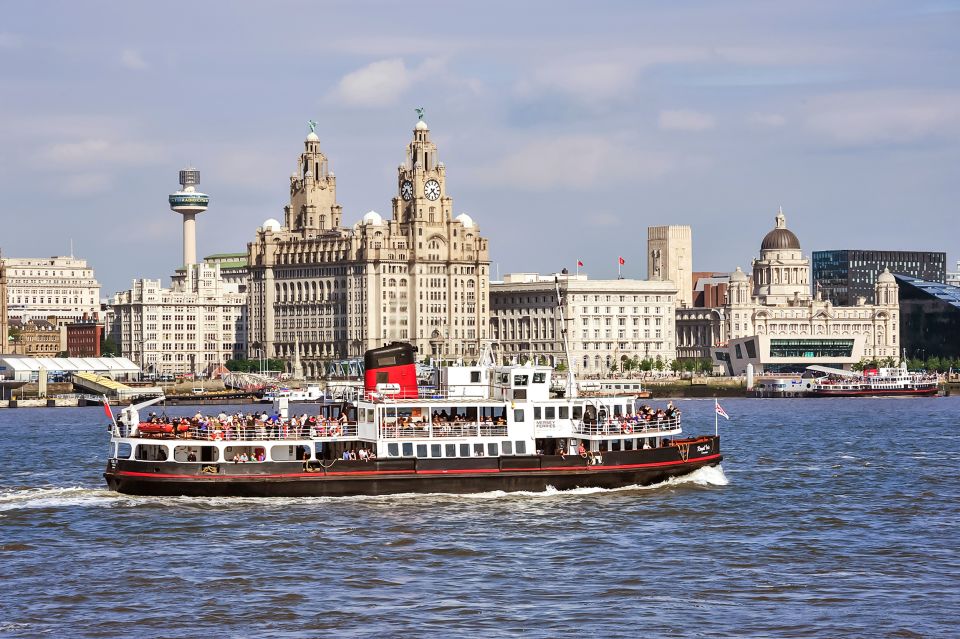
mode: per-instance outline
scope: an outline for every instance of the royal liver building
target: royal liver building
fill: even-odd
[[[284,208],[284,221],[269,219],[257,230],[255,240],[248,245],[250,272],[249,342],[252,356],[285,358],[293,372],[300,365],[308,378],[321,374],[323,361],[361,356],[365,350],[399,340],[414,344],[422,355],[468,355],[478,353],[488,325],[489,244],[468,214],[455,215],[446,184],[446,169],[429,137],[427,123],[419,120],[399,170],[392,219],[386,220],[372,210],[352,227],[342,227],[342,209],[336,198],[336,181],[314,131],[307,136],[296,173],[290,177],[290,204]]]

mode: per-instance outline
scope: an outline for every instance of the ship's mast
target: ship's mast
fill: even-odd
[[[577,385],[574,370],[574,363],[570,357],[566,322],[563,309],[563,299],[559,284],[559,276],[555,276],[555,285],[557,301],[557,311],[559,315],[565,355],[567,363],[567,380],[565,392],[565,396],[569,398],[573,398],[577,397]]]

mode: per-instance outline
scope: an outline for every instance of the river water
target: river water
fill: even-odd
[[[106,491],[102,477],[108,438],[101,409],[13,409],[0,412],[0,637],[318,637],[322,636],[555,637],[956,637],[960,626],[960,398],[909,399],[723,400],[731,421],[721,420],[723,469],[702,469],[690,477],[653,487],[538,494],[483,494],[265,500],[125,497]],[[687,434],[713,431],[713,400],[680,400]],[[196,410],[181,406],[170,414],[191,414]]]

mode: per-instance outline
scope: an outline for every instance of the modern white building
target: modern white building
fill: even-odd
[[[188,264],[185,270],[174,278],[171,288],[162,288],[160,280],[137,279],[130,290],[116,294],[111,303],[112,321],[110,335],[118,343],[121,353],[135,362],[147,374],[207,373],[228,360],[247,357],[247,295],[240,292],[238,283],[224,281],[219,264]]]
[[[634,358],[660,360],[667,364],[675,358],[676,349],[674,320],[678,288],[673,282],[625,279],[609,280],[590,280],[586,274],[572,275],[565,272],[546,276],[533,273],[507,274],[501,282],[492,282],[490,289],[490,337],[506,355],[540,359],[554,365],[566,361],[557,295],[558,282],[573,369],[580,374],[603,375],[622,368],[624,361]]]
[[[112,358],[57,358],[18,356],[0,356],[0,379],[28,382],[37,382],[41,373],[54,377],[76,373],[91,373],[108,377],[116,381],[132,381],[138,378],[140,369],[127,358],[120,357]]]
[[[68,256],[56,256],[47,258],[3,258],[6,272],[7,288],[7,311],[10,317],[26,320],[54,317],[75,321],[96,316],[100,309],[100,284],[95,278],[93,269],[83,260]]]
[[[956,271],[952,272],[947,272],[946,277],[946,284],[960,287],[960,261],[957,261],[956,266]]]

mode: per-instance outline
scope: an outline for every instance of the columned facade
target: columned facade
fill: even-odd
[[[562,362],[573,367],[578,374],[600,376],[623,370],[626,360],[658,359],[666,364],[675,359],[676,343],[674,323],[677,289],[671,281],[615,280],[589,280],[586,275],[571,275],[564,273],[547,276],[532,273],[508,274],[503,281],[491,284],[491,339],[501,347],[504,354],[519,359],[535,357],[552,365]],[[557,300],[557,281],[559,285],[571,362],[566,361],[563,330]]]
[[[292,363],[297,355],[307,377],[320,377],[325,361],[361,357],[365,351],[397,340],[414,344],[422,355],[478,355],[481,341],[486,338],[488,316],[489,250],[474,221],[467,214],[453,215],[453,201],[447,190],[446,171],[424,121],[418,121],[399,170],[391,220],[371,210],[353,227],[342,226],[342,209],[337,202],[335,178],[313,132],[308,136],[290,187],[291,198],[282,222],[267,219],[248,247],[250,270],[250,355],[280,358]]]

